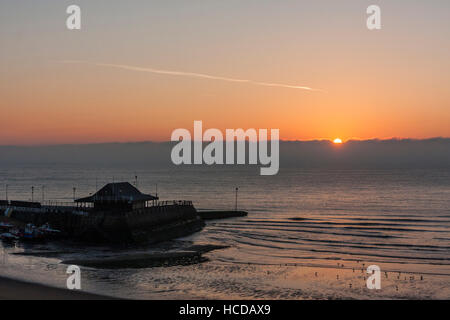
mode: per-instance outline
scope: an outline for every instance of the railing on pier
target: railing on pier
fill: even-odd
[[[164,201],[157,201],[153,202],[153,201],[148,202],[148,205],[146,205],[150,207],[155,206],[161,206],[180,205],[192,205],[192,201],[184,200],[168,200]]]
[[[53,207],[72,208],[93,208],[95,204],[91,203],[82,203],[70,202],[58,201],[48,200],[43,202],[40,204],[44,207]]]
[[[43,211],[43,208],[39,207],[40,208],[32,207],[26,207],[11,205],[0,205],[0,210],[4,211],[3,212],[3,213],[7,211],[5,210],[10,210],[12,209],[13,211],[18,210],[29,212],[34,212],[38,213]]]
[[[23,212],[36,213],[48,213],[69,212],[82,215],[86,215],[93,208],[93,204],[83,204],[83,205],[72,202],[68,202],[56,201],[49,200],[38,204],[40,206],[28,206],[26,202],[23,203],[23,205],[13,202],[15,201],[7,202],[9,204],[0,204],[0,214],[4,214],[8,211],[9,212],[19,211]]]
[[[94,207],[94,203],[80,203],[57,201],[48,200],[41,203],[39,207],[15,206],[10,204],[8,205],[0,204],[0,210],[5,210],[9,208],[22,211],[39,213],[42,212],[61,212],[68,211],[84,213],[91,211]],[[146,201],[144,207],[153,207],[176,206],[191,206],[193,205],[192,201],[186,200],[167,200],[163,201]]]
[[[159,201],[156,200],[152,201],[146,201],[144,205],[145,208],[155,207],[174,206],[178,206],[176,205],[183,206],[193,206],[192,201],[184,200],[171,200]]]

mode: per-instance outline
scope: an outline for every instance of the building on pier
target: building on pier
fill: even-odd
[[[157,196],[142,193],[135,187],[128,182],[122,182],[118,183],[109,183],[94,194],[87,197],[76,199],[75,202],[79,204],[93,203],[94,210],[115,210],[119,209],[124,210],[130,210],[141,209],[154,204],[158,200]]]

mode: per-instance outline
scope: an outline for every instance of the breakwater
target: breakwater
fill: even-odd
[[[200,217],[204,220],[225,219],[225,218],[240,217],[246,216],[249,214],[245,211],[199,211],[198,213]]]

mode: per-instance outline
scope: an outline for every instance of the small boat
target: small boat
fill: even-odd
[[[37,229],[35,225],[31,224],[27,224],[24,230],[22,240],[34,241],[39,240],[43,240],[43,234]]]
[[[0,231],[8,231],[15,226],[13,225],[8,223],[0,222]]]
[[[14,241],[19,239],[19,237],[13,234],[8,232],[9,233],[4,233],[0,234],[0,239],[2,239],[4,241]]]
[[[44,235],[41,231],[39,231],[37,227],[32,224],[27,224],[25,228],[23,230],[17,229],[15,229],[11,230],[11,234],[12,234],[20,239],[18,240],[25,241],[36,242],[45,240]]]
[[[60,236],[61,236],[61,231],[56,229],[51,228],[50,224],[48,223],[46,223],[37,229],[45,238],[56,238]]]
[[[59,233],[62,231],[55,229],[51,228],[49,223],[46,223],[40,227],[39,228],[40,231],[47,233]]]

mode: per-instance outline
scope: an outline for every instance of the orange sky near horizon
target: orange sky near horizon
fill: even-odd
[[[383,30],[372,32],[365,28],[365,3],[347,0],[343,7],[331,2],[329,7],[312,4],[303,5],[287,3],[283,6],[271,1],[261,7],[251,3],[239,5],[213,3],[193,8],[181,4],[141,4],[142,8],[130,8],[113,1],[109,12],[97,4],[81,1],[86,18],[82,31],[65,31],[64,5],[46,0],[32,17],[22,4],[0,4],[0,38],[6,49],[0,52],[0,107],[3,120],[0,129],[0,145],[21,145],[145,141],[168,141],[174,128],[193,129],[193,120],[202,120],[204,128],[244,128],[278,128],[281,140],[348,139],[450,137],[450,63],[448,58],[450,49],[450,15],[447,3],[433,7],[411,1],[408,11],[399,4],[383,2]],[[100,65],[96,63],[175,71],[180,74],[161,74]],[[271,83],[317,88],[322,91],[311,91],[280,86],[265,86],[258,83]],[[222,80],[216,77],[251,80],[257,83]],[[186,72],[211,75],[217,78],[188,76]],[[62,63],[72,59],[88,62]],[[202,10],[208,10],[209,16],[202,15]],[[414,18],[415,24],[404,24]]]

